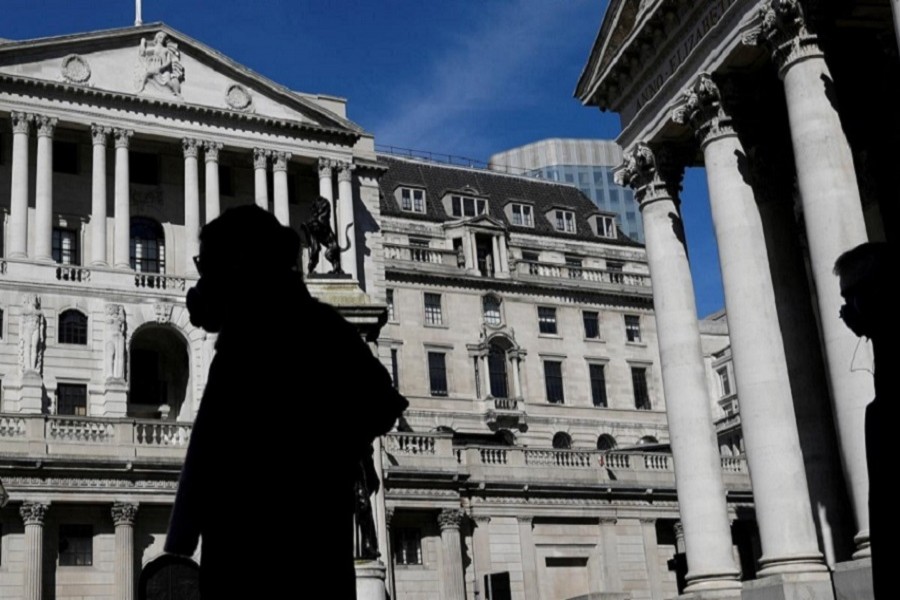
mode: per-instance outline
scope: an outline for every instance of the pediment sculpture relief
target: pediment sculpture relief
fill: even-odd
[[[152,41],[141,39],[139,50],[139,63],[135,75],[136,92],[143,92],[148,82],[152,82],[158,86],[167,89],[177,96],[181,97],[181,85],[185,77],[184,68],[180,61],[181,56],[177,43],[168,38],[167,34],[163,32],[157,32]]]

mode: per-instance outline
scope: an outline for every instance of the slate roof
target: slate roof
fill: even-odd
[[[441,200],[447,193],[471,188],[472,196],[487,198],[489,215],[505,224],[510,231],[525,233],[537,233],[554,237],[637,247],[643,246],[617,230],[618,239],[600,238],[594,234],[588,219],[593,214],[613,214],[602,211],[576,187],[561,183],[479,169],[452,166],[380,154],[378,161],[389,168],[379,181],[381,196],[381,215],[440,223],[460,219],[447,213]],[[426,214],[401,210],[394,192],[399,187],[423,188],[426,192]],[[515,226],[507,219],[504,208],[507,203],[516,201],[534,205],[534,227]],[[576,235],[557,231],[544,214],[554,208],[564,208],[574,211],[576,218]]]

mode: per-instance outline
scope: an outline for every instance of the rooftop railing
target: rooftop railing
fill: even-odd
[[[183,296],[192,278],[177,275],[136,272],[128,269],[118,269],[107,267],[87,267],[49,263],[43,263],[27,260],[5,259],[0,262],[0,282],[23,283],[40,286],[44,284],[59,288],[60,284],[75,286],[81,289],[98,289],[166,296]]]

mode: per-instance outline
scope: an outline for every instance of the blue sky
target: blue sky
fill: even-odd
[[[493,153],[549,137],[615,138],[620,130],[619,116],[584,107],[571,96],[598,28],[607,1],[589,0],[333,0],[329,2],[305,0],[143,0],[143,22],[163,21],[270,78],[299,91],[336,95],[348,98],[348,117],[376,135],[376,143],[485,160]],[[134,0],[5,0],[0,37],[20,39],[126,26],[134,22]],[[721,286],[703,169],[690,169],[685,179],[684,212],[699,312],[702,316],[723,307]]]

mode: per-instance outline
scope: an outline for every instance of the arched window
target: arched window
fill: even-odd
[[[163,273],[165,269],[165,241],[162,226],[157,222],[151,219],[143,217],[135,217],[131,219],[130,240],[130,262],[132,269],[139,272],[154,273]]]
[[[597,449],[603,451],[609,451],[617,448],[617,443],[615,439],[612,435],[608,434],[601,434],[597,440]]]
[[[659,443],[656,437],[651,435],[642,436],[638,442],[638,445],[651,445]]]
[[[552,445],[554,449],[571,449],[572,445],[572,441],[571,437],[568,433],[562,432],[557,432],[554,436],[552,441]]]
[[[87,316],[75,309],[71,309],[63,312],[59,315],[58,332],[58,339],[60,344],[72,344],[87,345]]]
[[[495,398],[508,398],[509,394],[508,390],[507,361],[506,351],[496,343],[492,343],[489,348],[488,360],[490,385],[491,395]]]
[[[493,295],[485,295],[482,300],[483,310],[483,316],[485,324],[492,326],[499,326],[502,322],[500,309],[501,301],[499,298]]]

